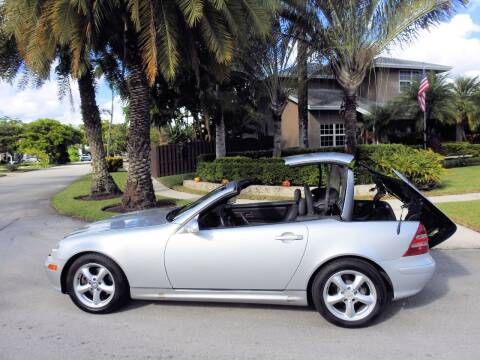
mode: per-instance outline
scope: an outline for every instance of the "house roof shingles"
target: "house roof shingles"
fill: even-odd
[[[442,65],[424,62],[415,61],[386,57],[376,57],[372,67],[375,68],[410,69],[422,70],[439,72],[443,72],[451,70],[451,66]],[[313,78],[329,78],[333,79],[335,78],[329,66],[323,64],[313,63],[309,63],[307,66],[307,76]],[[284,71],[285,76],[295,76],[296,72],[296,66],[294,66]]]
[[[432,71],[443,72],[451,70],[452,66],[448,66],[430,63],[393,58],[385,57],[377,57],[374,61],[374,67],[379,68],[384,68],[407,69],[416,69],[421,70],[423,69]]]

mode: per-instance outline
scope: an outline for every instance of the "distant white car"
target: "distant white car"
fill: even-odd
[[[91,155],[89,154],[84,154],[80,155],[80,161],[91,161]]]
[[[23,160],[23,162],[32,163],[38,162],[39,161],[37,157],[36,156],[28,155],[24,155]]]

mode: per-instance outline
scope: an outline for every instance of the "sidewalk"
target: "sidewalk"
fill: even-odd
[[[469,193],[453,195],[443,195],[428,197],[429,200],[434,203],[455,202],[471,201],[476,200],[480,200],[480,193],[476,192],[478,193]]]
[[[458,224],[457,225],[457,230],[455,234],[436,248],[441,249],[480,249],[480,233]],[[480,200],[480,193],[469,193],[465,194],[437,196],[427,197],[433,203],[460,202],[465,201]],[[389,202],[398,218],[401,212],[401,201],[394,199],[392,200],[386,200]]]
[[[192,194],[184,192],[177,191],[169,188],[164,185],[159,181],[156,178],[152,177],[152,179],[154,190],[156,195],[173,198],[187,200],[194,200],[198,199],[201,195]]]

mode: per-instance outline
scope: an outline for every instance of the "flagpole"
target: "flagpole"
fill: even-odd
[[[427,147],[427,135],[426,131],[427,127],[426,110],[427,105],[426,98],[426,91],[425,93],[425,104],[423,113],[424,117],[423,126],[423,136],[424,148],[426,151]],[[425,63],[423,63],[423,75],[424,73],[426,77],[427,76],[425,70]]]
[[[426,129],[427,123],[426,112],[426,108],[425,106],[424,116],[423,131],[424,148],[426,151],[427,147],[427,136]]]

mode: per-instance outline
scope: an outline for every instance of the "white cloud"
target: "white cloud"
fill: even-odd
[[[121,96],[116,95],[115,97],[114,95],[114,109],[113,114],[114,112],[113,121],[115,123],[123,123],[125,119],[123,111],[123,107],[125,106],[125,103],[123,103],[120,97]],[[110,115],[109,111],[111,110],[111,100],[99,104],[99,110],[100,108],[102,118],[106,118],[110,119]],[[108,113],[105,111],[106,109]]]
[[[419,35],[417,39],[402,47],[395,46],[384,54],[388,56],[412,60],[429,62],[453,67],[451,73],[455,75],[460,74],[472,75],[476,74],[480,74],[480,24],[474,22],[470,14],[458,14],[448,23],[443,23],[427,31],[422,31]]]
[[[30,87],[20,90],[18,86],[9,84],[4,82],[0,82],[0,116],[7,116],[29,122],[41,118],[50,118],[55,119],[67,124],[78,125],[82,123],[82,119],[80,111],[80,99],[78,87],[73,81],[71,87],[73,98],[73,107],[68,97],[60,101],[58,98],[58,86],[56,81],[50,81],[38,88],[34,88]],[[117,95],[114,100],[114,122],[123,122],[124,120],[120,98]],[[112,103],[106,102],[99,105],[99,109],[110,108]],[[102,117],[109,117],[109,115],[102,115]]]

